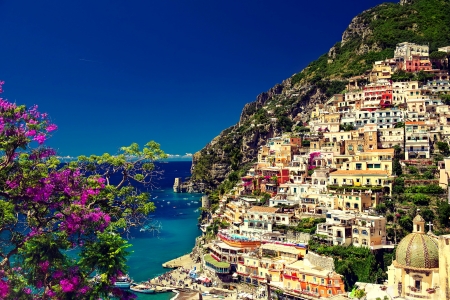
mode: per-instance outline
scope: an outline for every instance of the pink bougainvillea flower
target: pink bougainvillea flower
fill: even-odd
[[[8,282],[4,281],[5,280],[0,279],[0,299],[5,299],[7,296],[9,292],[9,287]]]
[[[44,143],[46,139],[46,138],[45,134],[41,133],[38,134],[38,135],[33,138],[33,140],[37,141],[40,145]]]
[[[56,130],[58,128],[57,125],[53,124],[49,124],[51,125],[47,126],[46,130],[48,131],[46,132],[50,132]]]
[[[29,137],[31,136],[35,136],[36,134],[36,130],[32,130],[34,129],[28,131],[28,133],[27,131],[25,135]]]

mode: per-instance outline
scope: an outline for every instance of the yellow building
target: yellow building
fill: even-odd
[[[338,208],[344,211],[349,210],[357,211],[362,212],[367,209],[372,207],[376,207],[376,199],[375,194],[367,191],[365,192],[360,191],[356,192],[349,191],[347,192],[340,192],[335,194],[338,200]],[[375,197],[372,199],[372,195]]]
[[[372,249],[386,245],[386,218],[381,216],[376,216],[363,215],[359,216],[356,216],[354,225],[352,227],[352,244],[357,247],[370,247]]]
[[[227,222],[231,224],[237,223],[241,223],[243,220],[242,215],[243,217],[243,213],[244,208],[240,206],[239,206],[235,203],[230,202],[226,204],[225,213],[224,211],[224,216]]]
[[[242,255],[242,258],[238,261],[237,272],[241,277],[241,280],[248,283],[258,284],[265,280],[268,276],[272,282],[282,282],[282,276],[285,266],[297,260],[306,254],[306,249],[299,248],[278,244],[267,243],[262,245],[259,250],[259,257],[249,253]]]
[[[448,189],[448,185],[450,181],[450,158],[445,158],[443,162],[439,162],[439,183],[440,187],[444,189]]]
[[[352,186],[359,187],[367,187],[369,188],[373,186],[382,187],[385,192],[390,194],[392,190],[392,184],[395,177],[388,174],[391,172],[384,170],[339,170],[334,172],[330,173],[330,185],[336,185],[342,187],[348,187],[351,191]]]

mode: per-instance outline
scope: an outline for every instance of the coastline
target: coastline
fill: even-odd
[[[171,269],[180,267],[187,268],[192,268],[193,263],[191,259],[192,252],[190,253],[189,253],[171,260],[167,262],[162,264],[162,267]]]
[[[192,251],[191,253],[178,257],[162,264],[166,268],[172,268],[165,273],[150,280],[150,284],[157,286],[162,289],[176,293],[170,300],[195,300],[200,298],[201,293],[207,293],[212,295],[216,293],[225,294],[224,300],[229,300],[233,299],[233,291],[216,287],[207,287],[197,283],[189,277],[189,271],[195,267],[197,270],[201,270],[201,263],[194,263],[191,257],[192,255]]]

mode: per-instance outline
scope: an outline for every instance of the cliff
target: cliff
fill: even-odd
[[[245,105],[238,124],[224,130],[201,150],[193,156],[192,174],[191,183],[203,186],[207,189],[214,189],[230,175],[238,177],[237,171],[256,161],[258,148],[266,142],[268,138],[279,135],[283,132],[296,132],[309,118],[312,109],[318,104],[323,103],[330,97],[345,90],[348,78],[362,74],[372,67],[373,62],[393,56],[396,44],[406,41],[421,44],[429,44],[431,53],[439,47],[450,45],[450,2],[442,0],[401,0],[399,4],[385,3],[365,11],[353,18],[347,29],[343,32],[341,40],[331,47],[328,52],[309,64],[305,69],[257,96],[256,100]]]

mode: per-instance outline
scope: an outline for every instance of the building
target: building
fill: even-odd
[[[397,44],[394,54],[394,58],[399,62],[404,62],[408,60],[412,60],[413,55],[414,56],[425,57],[429,58],[429,46],[427,45],[419,45],[412,43],[406,42],[401,43]]]
[[[425,122],[421,121],[414,121],[410,122],[406,121],[405,124],[405,159],[408,160],[414,158],[430,158],[429,130],[429,126]]]
[[[443,263],[448,261],[450,247],[448,242],[450,237],[446,236],[437,238],[431,234],[425,234],[425,220],[418,214],[413,221],[413,232],[402,239],[397,248],[395,258],[388,270],[388,285],[393,287],[393,298],[406,299],[448,299],[449,293],[449,280],[447,276],[449,272],[449,266],[440,263],[441,255]]]
[[[276,213],[279,209],[279,208],[259,206],[255,206],[250,208],[244,216],[244,222],[240,229],[241,234],[249,237],[253,237],[257,238],[266,233],[272,232],[272,228],[276,221]]]
[[[341,276],[334,271],[334,265],[331,258],[328,268],[325,264],[320,264],[320,267],[312,263],[318,260],[330,260],[329,258],[324,258],[309,252],[305,259],[296,261],[290,264],[286,265],[283,275],[283,286],[286,294],[301,295],[324,298],[328,298],[345,293],[344,283]]]
[[[386,243],[386,218],[382,216],[359,215],[355,217],[354,225],[352,227],[352,242],[353,246],[360,247],[369,247],[372,249],[382,248]]]

